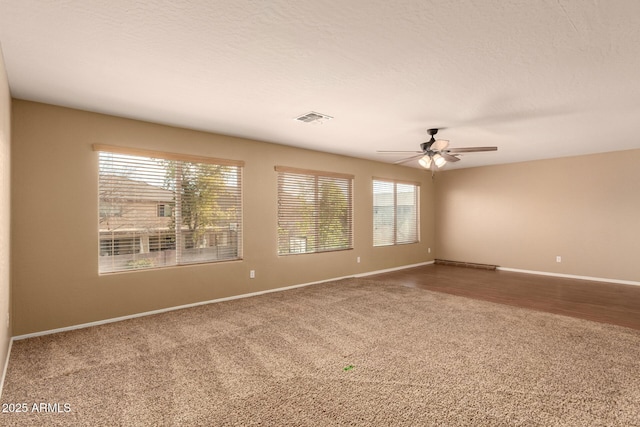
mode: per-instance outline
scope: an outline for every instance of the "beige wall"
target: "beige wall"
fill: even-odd
[[[640,150],[626,151],[496,166],[447,171],[436,176],[436,258],[494,264],[510,268],[640,282]],[[562,263],[556,263],[556,256],[562,256]]]
[[[11,100],[3,58],[2,51],[0,48],[0,373],[4,366],[11,335],[11,331],[9,323],[10,299],[10,199],[11,192],[10,185],[10,145],[11,134],[10,129],[11,107]]]
[[[433,246],[433,184],[429,175],[416,169],[158,125],[14,99],[12,120],[13,220],[12,261],[14,336],[196,302],[429,261],[433,258],[426,249]],[[97,185],[97,155],[90,147],[97,143],[244,160],[244,261],[102,275],[98,276]],[[355,250],[281,257],[276,255],[276,181],[275,164],[355,174]],[[372,176],[421,181],[421,243],[394,247],[372,248]],[[256,270],[256,279],[249,279],[250,269]]]

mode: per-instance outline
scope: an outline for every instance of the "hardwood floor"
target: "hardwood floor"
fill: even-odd
[[[370,277],[413,287],[543,311],[627,327],[640,330],[640,286],[598,282],[502,271],[491,271],[469,268],[438,265],[428,265],[419,267],[375,275]]]

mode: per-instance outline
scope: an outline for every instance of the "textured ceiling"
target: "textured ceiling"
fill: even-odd
[[[466,154],[448,169],[636,148],[640,146],[640,0],[520,0],[447,1],[329,0],[299,1],[281,0],[187,1],[75,0],[0,0],[0,41],[13,97],[242,137],[391,162],[403,157],[377,154],[375,150],[415,150],[427,138],[428,127],[445,128],[437,136],[450,140],[453,147],[498,145],[498,152]],[[292,119],[311,110],[335,117],[321,124],[305,124]]]

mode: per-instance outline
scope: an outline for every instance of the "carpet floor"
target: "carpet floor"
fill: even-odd
[[[502,426],[640,426],[640,331],[631,329],[439,293],[364,278],[342,280],[248,298],[214,304],[14,342],[2,398],[1,426],[71,425],[94,426],[246,426],[401,425]]]

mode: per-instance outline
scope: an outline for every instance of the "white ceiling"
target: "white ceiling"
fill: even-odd
[[[450,140],[453,147],[498,145],[498,152],[465,154],[463,160],[446,168],[467,167],[600,152],[640,148],[640,1],[634,0],[437,0],[421,1],[357,0],[271,1],[153,0],[0,0],[0,40],[13,98],[26,99],[138,119],[377,160],[394,162],[403,156],[379,155],[375,150],[416,150],[427,138],[427,128],[444,128],[437,137]],[[335,118],[322,124],[305,124],[292,119],[313,110]]]

